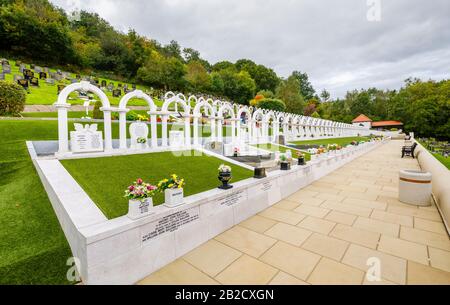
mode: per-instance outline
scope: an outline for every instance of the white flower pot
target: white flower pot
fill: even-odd
[[[167,189],[164,191],[165,197],[165,206],[172,208],[183,204],[183,200],[184,196],[183,188],[179,188],[175,189]]]
[[[147,198],[143,200],[129,200],[129,207],[128,214],[127,216],[132,219],[138,219],[149,215],[152,214],[153,208],[153,202],[152,198]]]

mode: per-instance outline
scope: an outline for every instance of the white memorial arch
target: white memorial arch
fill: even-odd
[[[62,90],[55,105],[58,111],[58,148],[57,157],[67,157],[73,153],[90,152],[103,153],[110,155],[116,150],[118,154],[131,150],[173,149],[174,147],[187,148],[192,145],[199,146],[204,144],[203,135],[199,127],[200,120],[206,119],[209,123],[211,131],[210,141],[218,141],[235,147],[256,143],[262,144],[275,141],[282,133],[288,141],[303,139],[333,137],[346,137],[371,134],[369,130],[348,124],[288,113],[266,110],[217,100],[207,99],[191,95],[188,99],[182,94],[167,92],[164,96],[163,104],[159,110],[152,98],[140,90],[135,90],[125,95],[120,101],[118,107],[111,107],[109,100],[102,90],[88,82],[83,82],[71,84]],[[71,138],[69,143],[69,133],[67,112],[71,105],[67,102],[70,94],[75,91],[88,91],[97,95],[103,106],[99,109],[103,112],[104,136],[97,128],[96,124],[82,126],[77,123],[75,132],[70,133]],[[144,99],[147,103],[150,122],[138,122],[130,125],[130,144],[128,146],[126,113],[130,111],[127,105],[131,99]],[[118,147],[113,148],[111,112],[119,112],[119,136]],[[168,122],[171,116],[182,122],[180,131],[169,130]],[[158,118],[161,118],[161,138],[159,144],[158,133]],[[137,136],[145,138],[145,145],[137,145]],[[223,126],[227,132],[223,134]],[[89,146],[96,143],[96,147]],[[72,140],[72,135],[77,138]]]

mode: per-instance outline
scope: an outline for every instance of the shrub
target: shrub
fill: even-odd
[[[102,105],[101,101],[96,101],[96,103],[94,105],[93,115],[93,119],[103,119],[103,112],[99,109],[103,106]]]
[[[139,119],[139,115],[134,111],[129,111],[126,115],[126,120],[129,121],[137,121]]]
[[[20,114],[24,109],[26,98],[26,93],[24,89],[19,85],[14,83],[10,83],[5,81],[0,81],[0,115],[7,115],[16,116]]]
[[[285,103],[281,100],[277,99],[269,99],[267,98],[262,100],[258,103],[258,107],[260,108],[277,111],[285,111],[286,107]]]

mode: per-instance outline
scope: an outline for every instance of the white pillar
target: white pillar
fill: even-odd
[[[162,118],[162,145],[163,147],[167,147],[168,145],[168,136],[167,125],[168,115],[165,114],[161,116]]]
[[[222,122],[223,118],[218,118],[217,121],[217,140],[218,142],[222,142],[223,140],[223,132],[222,125],[223,127]]]
[[[119,110],[119,133],[120,149],[127,149],[126,127],[126,111],[124,110]]]
[[[198,132],[199,131],[198,124],[199,119],[196,115],[193,119],[193,145],[195,146],[199,145],[199,141]]]
[[[107,109],[105,109],[101,111],[103,111],[104,119],[104,128],[105,140],[104,138],[105,144],[105,151],[107,152],[112,150],[113,149],[112,144],[112,137],[111,114],[111,110]]]
[[[215,141],[216,137],[215,128],[215,118],[213,117],[211,117],[210,122],[211,135],[210,138],[211,136],[211,141]]]
[[[236,119],[231,119],[231,143],[235,143],[236,139]],[[228,137],[228,134],[227,135]]]
[[[60,105],[55,105],[58,111],[58,144],[59,146],[58,153],[61,154],[65,153],[69,151],[68,129],[68,115],[67,117],[68,108],[70,108],[70,104],[66,104],[64,105],[58,104]]]
[[[158,141],[157,126],[157,115],[152,113],[151,115],[150,113],[151,127],[151,144],[152,148],[157,148],[158,144],[157,139]]]
[[[236,122],[236,130],[237,142],[240,143],[241,141],[241,133],[240,126],[241,122],[240,124],[240,119],[238,118]]]
[[[191,145],[191,137],[190,120],[190,115],[187,115],[185,118],[185,128],[184,126],[185,132],[185,145],[186,147],[190,147]]]

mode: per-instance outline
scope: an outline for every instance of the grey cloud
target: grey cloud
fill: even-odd
[[[440,79],[449,77],[450,56],[450,2],[446,0],[381,0],[381,22],[368,22],[366,17],[368,8],[365,0],[264,0],[131,0],[127,1],[113,0],[79,0],[81,8],[94,11],[123,32],[132,27],[142,34],[166,44],[173,39],[178,41],[182,46],[195,48],[208,60],[213,63],[222,60],[234,61],[241,58],[248,58],[272,68],[281,76],[286,77],[294,70],[307,71],[316,90],[328,89],[334,97],[342,97],[347,90],[377,86],[381,88],[399,88],[407,76]],[[69,2],[65,0],[51,0],[57,5],[67,8]]]

